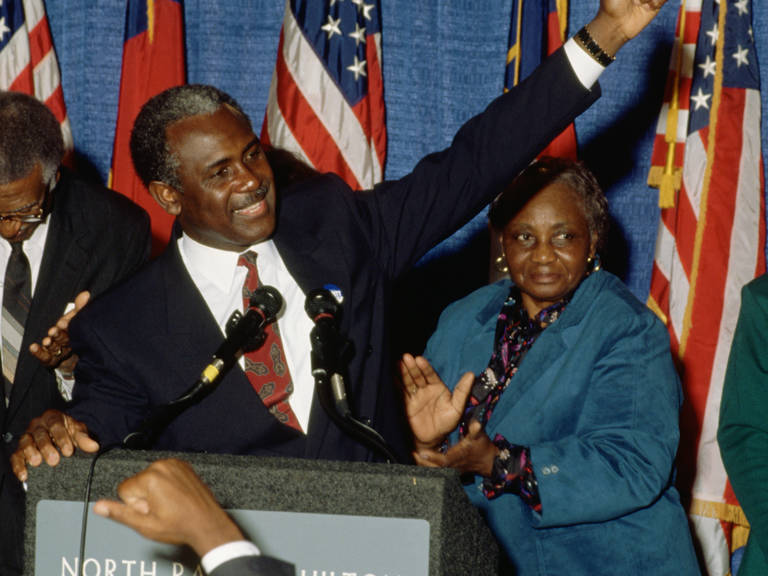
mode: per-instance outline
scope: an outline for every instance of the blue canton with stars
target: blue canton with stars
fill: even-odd
[[[723,87],[750,89],[759,90],[759,73],[752,27],[751,0],[739,0],[728,3],[725,28],[725,44],[723,58]],[[721,6],[717,0],[705,0],[702,5],[701,18],[692,83],[688,134],[693,133],[707,126],[709,121],[716,70],[715,57],[716,43],[719,39],[718,26],[718,16]]]
[[[347,101],[353,106],[366,96],[368,91],[366,51],[366,36],[380,32],[380,18],[377,0],[291,0],[290,7],[307,40],[311,43],[331,76],[342,91]]]
[[[0,0],[0,50],[4,49],[18,29],[24,25],[25,20],[24,11],[22,5],[21,0]]]

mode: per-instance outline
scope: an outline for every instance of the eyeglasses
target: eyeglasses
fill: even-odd
[[[4,215],[0,214],[0,224],[4,222],[35,223],[41,223],[44,219],[44,209],[41,206],[31,213],[8,214]]]
[[[4,222],[18,222],[24,224],[34,224],[43,222],[47,214],[46,213],[47,200],[52,189],[55,184],[55,180],[47,186],[44,196],[35,208],[27,212],[23,212],[0,214],[0,225]]]

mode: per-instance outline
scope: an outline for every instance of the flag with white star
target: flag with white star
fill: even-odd
[[[52,40],[43,0],[0,0],[0,89],[21,92],[34,96],[48,106],[60,122],[66,150],[72,150],[72,137],[61,85],[59,68]]]
[[[681,417],[681,437],[678,455],[679,481],[686,501],[690,492],[692,524],[707,563],[706,574],[728,574],[732,527],[748,524],[730,488],[716,439],[721,394],[732,337],[739,311],[741,286],[765,271],[764,181],[760,129],[761,119],[759,74],[752,28],[752,0],[687,0],[679,16],[677,38],[669,72],[666,99],[658,125],[650,181],[662,186],[661,196],[668,195],[662,207],[648,304],[667,323],[674,353],[681,367],[686,406]]]
[[[353,189],[369,188],[382,179],[386,148],[385,115],[381,66],[381,17],[377,0],[287,0],[275,71],[271,85],[268,105],[261,137],[265,144],[290,150],[318,170],[338,173]]]

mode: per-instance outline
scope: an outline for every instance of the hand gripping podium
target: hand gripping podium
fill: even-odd
[[[297,576],[349,576],[494,575],[498,573],[498,546],[477,510],[471,505],[454,471],[392,464],[340,462],[243,456],[115,450],[100,457],[96,463],[90,498],[91,504],[100,497],[115,498],[119,481],[144,469],[152,460],[175,457],[189,461],[223,506],[264,554],[294,563]],[[80,572],[80,537],[86,481],[92,458],[79,456],[63,459],[59,467],[30,469],[25,548],[25,575],[77,576]],[[202,574],[190,550],[148,541],[128,528],[88,512],[83,569],[86,576],[177,576]]]

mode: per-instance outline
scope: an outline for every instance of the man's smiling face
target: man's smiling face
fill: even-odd
[[[178,162],[177,173],[182,189],[177,192],[178,217],[185,233],[202,244],[221,249],[240,252],[249,246],[264,240],[274,232],[276,199],[273,174],[259,141],[246,120],[236,111],[225,105],[213,114],[193,116],[177,122],[168,127],[166,135],[171,152]]]

